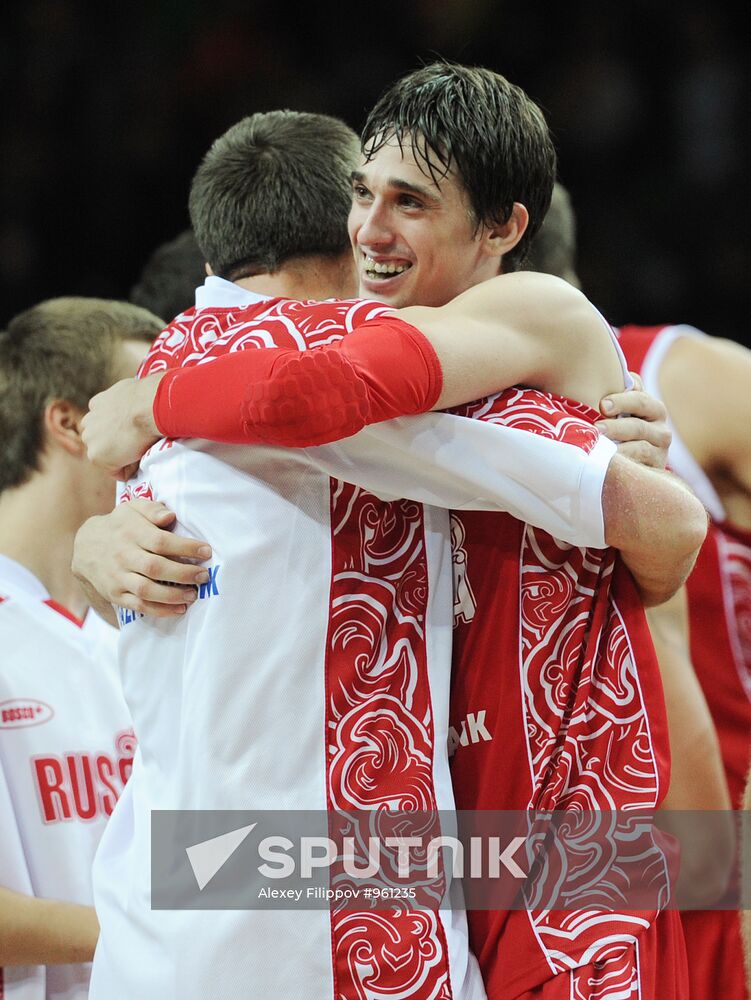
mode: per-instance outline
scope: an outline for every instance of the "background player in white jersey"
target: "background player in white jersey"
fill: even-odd
[[[168,349],[173,337],[177,338],[178,330],[171,330],[163,341],[166,353],[169,354]],[[504,279],[505,283],[504,287],[508,289],[508,295],[514,296],[511,290],[512,284],[515,288],[517,284],[511,279]],[[217,369],[221,368],[221,364],[217,363],[207,366],[201,366],[205,371],[213,369]],[[265,283],[268,288],[269,280],[268,275],[264,275],[263,280],[255,283],[257,288]],[[519,237],[518,228],[511,240],[512,245],[517,240],[513,237]],[[668,567],[667,570],[670,573],[674,572],[674,567]],[[598,332],[603,329],[598,325]],[[530,285],[526,285],[527,288],[533,287]],[[560,354],[560,343],[558,346]],[[175,340],[176,345],[179,342]],[[413,184],[413,188],[417,186]],[[170,384],[174,385],[174,381]],[[353,337],[357,336],[354,333]],[[216,402],[216,397],[213,398]]]
[[[63,298],[47,301],[15,317],[0,335],[0,436],[4,444],[0,477],[0,814],[0,996],[22,1000],[87,996],[89,965],[99,929],[92,906],[90,866],[103,827],[127,778],[135,745],[115,666],[115,633],[94,614],[87,615],[87,602],[70,568],[74,537],[82,522],[93,514],[113,509],[113,485],[86,458],[79,427],[92,392],[134,372],[162,322],[138,306],[101,299]]]

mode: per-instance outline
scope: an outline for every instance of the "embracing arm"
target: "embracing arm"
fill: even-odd
[[[198,437],[229,443],[263,443],[302,447],[343,439],[371,424],[397,417],[454,406],[521,383],[597,405],[600,397],[623,386],[620,365],[600,315],[577,289],[550,275],[518,273],[492,279],[467,291],[440,309],[416,307],[386,314],[362,324],[340,342],[303,352],[287,349],[240,351],[194,366],[146,377],[141,384],[125,381],[91,400],[91,415],[84,421],[84,437],[91,457],[117,473],[135,461],[158,437]],[[116,452],[100,446],[100,429],[108,414],[102,402],[118,394],[128,400],[132,417],[116,427],[120,441]]]
[[[646,606],[661,604],[673,596],[690,574],[706,534],[708,521],[705,509],[688,487],[673,474],[644,466],[616,454],[610,464],[603,492],[603,508],[606,543],[620,550],[624,561],[633,574]]]

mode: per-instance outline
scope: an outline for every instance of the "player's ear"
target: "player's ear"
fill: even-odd
[[[43,416],[43,423],[46,439],[51,443],[72,455],[76,456],[85,454],[85,448],[82,441],[80,425],[84,413],[78,406],[66,400],[57,399],[50,402],[45,408]]]
[[[505,223],[485,228],[483,235],[484,248],[488,255],[494,257],[501,257],[512,249],[518,244],[525,232],[529,223],[529,212],[522,203],[514,202],[510,218]]]

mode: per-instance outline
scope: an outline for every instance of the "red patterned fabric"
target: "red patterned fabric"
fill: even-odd
[[[751,535],[724,522],[721,526],[713,522],[687,585],[692,661],[716,727],[733,808],[740,809],[751,752]],[[687,947],[691,995],[696,1000],[708,1000],[716,995],[717,983],[722,984],[722,996],[732,1000],[747,1000],[742,948],[737,911],[690,911],[682,914]],[[640,372],[645,357],[665,326],[648,327],[626,326],[619,331],[619,341],[632,371]]]
[[[712,524],[687,586],[688,594],[692,660],[716,727],[733,809],[740,809],[751,755],[751,536],[724,523],[722,527]],[[715,911],[688,911],[682,915],[689,957],[691,996],[701,1000],[715,996],[716,983],[722,982],[722,997],[731,1000],[748,1000],[738,911],[731,909]]]
[[[618,341],[625,356],[630,371],[641,374],[646,356],[659,333],[666,329],[666,324],[646,327],[632,325],[626,325],[617,329]]]
[[[342,327],[347,333],[361,324],[390,311],[386,306],[366,300],[346,300],[315,303],[276,298],[237,308],[191,309],[181,315],[157,337],[139,370],[139,377],[174,368],[207,362],[226,353],[256,348],[287,347],[302,350],[329,344],[341,339]]]
[[[433,784],[433,756],[435,743],[425,641],[425,616],[428,582],[422,505],[405,500],[384,504],[357,487],[332,481],[333,575],[327,673],[328,791],[331,811],[382,810],[435,813],[437,806]],[[432,909],[354,912],[344,906],[332,914],[336,996],[366,998],[372,996],[451,997],[445,935],[437,910],[444,884],[439,879]],[[429,819],[436,837],[441,834],[437,819]],[[357,968],[372,968],[364,981]]]
[[[657,804],[666,790],[669,772],[669,749],[661,680],[641,603],[631,576],[613,550],[576,549],[503,514],[463,513],[454,515],[456,620],[451,717],[453,731],[460,734],[452,769],[458,809],[525,810],[647,810]],[[572,989],[571,996],[595,996],[570,970],[580,966],[582,978],[593,963],[629,963],[629,957],[656,922],[656,911],[606,913],[586,906],[576,910],[477,910],[470,913],[470,940],[481,965],[489,998],[516,998],[532,990]],[[546,434],[582,447],[591,446],[597,414],[582,404],[541,396],[532,412],[525,411],[534,393],[508,393],[460,411],[472,416]],[[612,976],[595,994],[601,998],[622,996],[620,976]],[[654,865],[662,866],[661,853],[652,847]],[[637,851],[633,862],[642,874],[643,860]],[[640,996],[668,997],[678,993],[645,993]],[[630,870],[622,871],[625,889]]]
[[[603,950],[598,960],[567,974],[557,975],[542,985],[520,995],[516,1000],[603,1000],[608,997],[640,999],[646,997],[673,997],[685,1000],[689,997],[686,967],[686,953],[678,911],[666,911],[632,944],[624,948],[617,944]]]

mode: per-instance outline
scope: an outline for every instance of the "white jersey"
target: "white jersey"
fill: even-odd
[[[162,501],[179,514],[178,532],[207,539],[212,544],[211,578],[185,616],[163,621],[123,613],[120,646],[124,690],[140,741],[131,781],[105,834],[95,864],[95,896],[102,930],[91,983],[93,1000],[158,1000],[176,996],[257,997],[316,1000],[483,998],[484,991],[476,963],[469,953],[464,912],[443,910],[411,920],[408,913],[305,910],[150,910],[150,815],[152,810],[282,810],[383,809],[454,810],[447,747],[453,596],[448,511],[424,504],[533,512],[554,534],[597,546],[604,544],[600,495],[613,445],[601,440],[588,453],[524,432],[440,413],[373,427],[334,446],[299,451],[164,441],[150,450],[124,496],[141,495]],[[362,308],[351,303],[311,305],[302,324],[303,303],[267,303],[219,279],[209,279],[200,310],[173,323],[152,351],[152,359],[190,341],[193,360],[236,349],[232,331],[239,330],[246,348],[256,328],[264,346],[273,345],[280,327],[311,347],[319,329],[331,339],[332,313],[350,314]]]
[[[129,715],[122,696],[116,664],[117,631],[91,612],[81,624],[51,599],[43,586],[25,567],[0,555],[0,816],[0,885],[25,894],[92,905],[91,865],[98,842],[131,769],[134,741]],[[88,994],[89,964],[0,968],[0,997],[15,1000],[83,1000]]]

